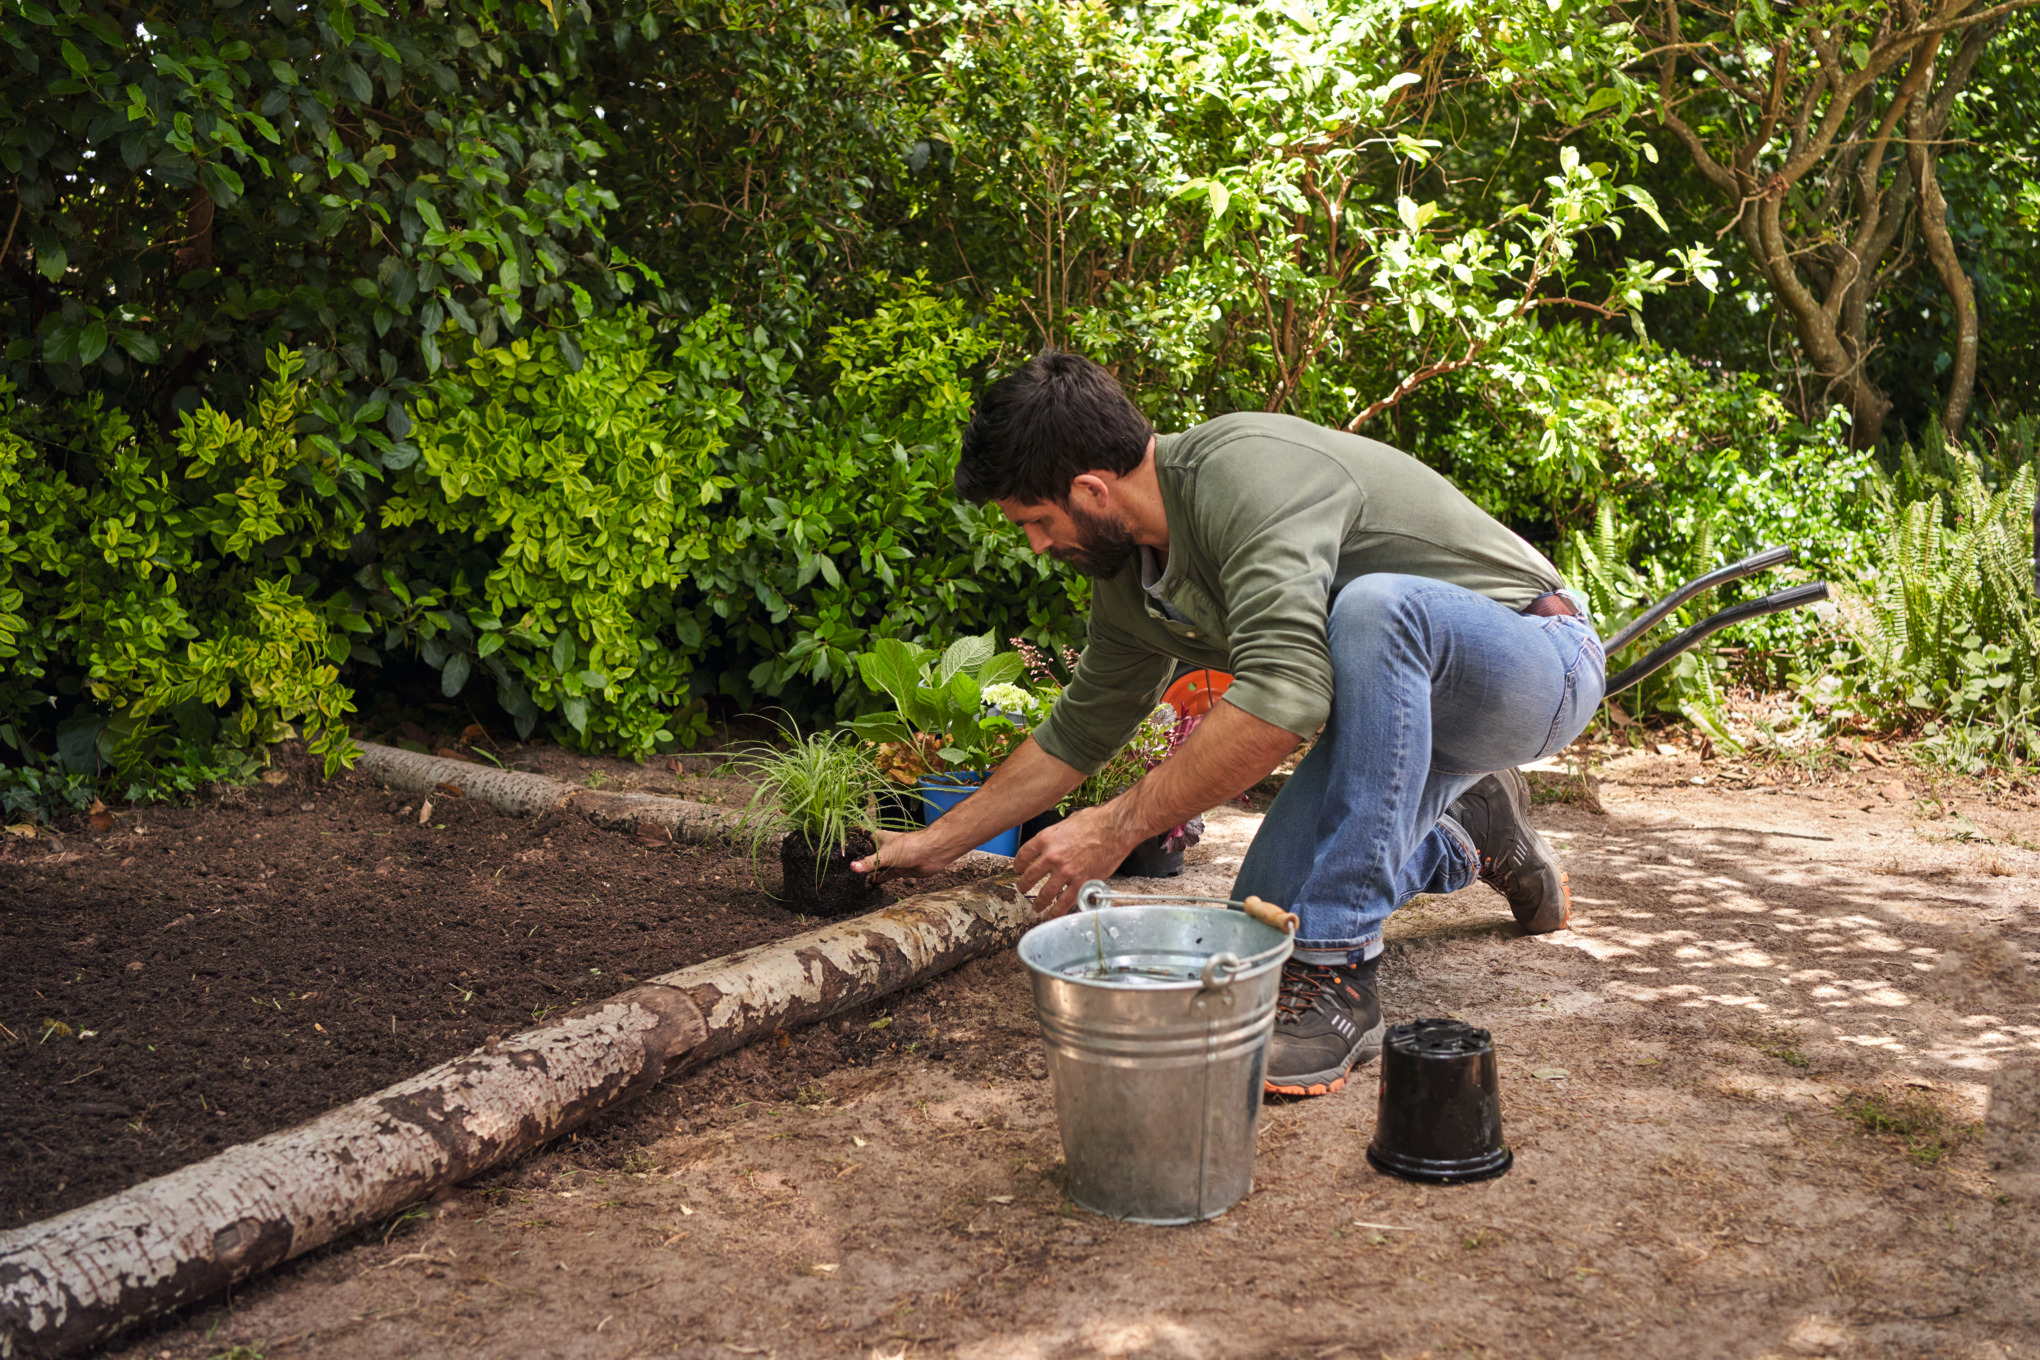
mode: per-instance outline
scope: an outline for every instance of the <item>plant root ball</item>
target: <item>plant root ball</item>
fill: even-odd
[[[817,852],[798,832],[783,837],[780,855],[784,878],[780,901],[787,909],[806,915],[836,918],[870,909],[881,890],[871,877],[853,872],[851,862],[874,853],[875,841],[867,831],[851,832],[842,851],[826,856],[819,866]]]

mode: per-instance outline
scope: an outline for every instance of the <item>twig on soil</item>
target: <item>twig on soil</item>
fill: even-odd
[[[1404,1227],[1354,1220],[1352,1226],[1360,1227],[1380,1231],[1402,1231],[1413,1232],[1418,1230],[1413,1227]]]

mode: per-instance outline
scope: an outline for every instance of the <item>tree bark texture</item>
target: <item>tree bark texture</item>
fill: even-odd
[[[538,774],[507,770],[408,751],[369,742],[357,742],[361,753],[354,769],[379,779],[387,786],[431,796],[449,786],[501,810],[521,815],[533,815],[569,808],[606,825],[631,827],[657,826],[667,828],[679,842],[702,842],[721,838],[734,830],[739,814],[712,805],[657,794],[597,791]]]
[[[1011,943],[1036,919],[1030,903],[1006,880],[908,898],[890,907],[763,947],[663,975],[607,1001],[579,1008],[552,1025],[501,1040],[313,1120],[36,1224],[0,1233],[0,1360],[71,1355],[138,1321],[191,1302],[385,1217],[447,1185],[469,1179],[639,1095],[661,1079],[758,1038],[869,1002]]]

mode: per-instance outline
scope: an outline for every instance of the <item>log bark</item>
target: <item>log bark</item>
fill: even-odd
[[[514,771],[417,753],[370,742],[357,742],[360,754],[354,768],[392,787],[429,796],[447,784],[498,809],[518,815],[533,815],[569,808],[604,824],[631,826],[654,825],[668,828],[679,842],[706,842],[732,833],[740,817],[729,809],[664,795],[593,790],[539,774]]]
[[[663,975],[616,997],[578,1009],[552,1025],[498,1041],[326,1115],[37,1224],[0,1233],[0,1360],[74,1354],[145,1318],[184,1305],[370,1224],[436,1191],[500,1164],[644,1092],[662,1078],[766,1035],[869,1002],[1013,942],[1037,917],[1008,879],[908,898],[890,907],[760,948]]]

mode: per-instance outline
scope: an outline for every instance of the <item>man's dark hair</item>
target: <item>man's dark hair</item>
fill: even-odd
[[[1110,373],[1082,356],[1049,349],[989,386],[979,398],[963,437],[954,483],[959,496],[976,503],[1012,498],[1031,503],[1067,504],[1074,477],[1101,469],[1122,476],[1140,466],[1153,430]]]

